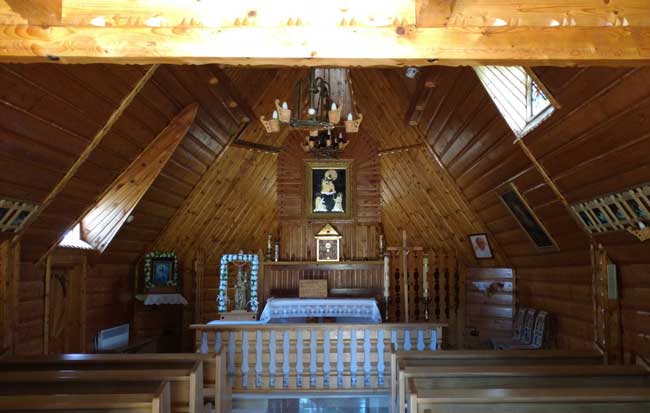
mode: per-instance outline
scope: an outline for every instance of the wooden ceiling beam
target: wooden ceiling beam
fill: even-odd
[[[379,1],[373,0],[329,0],[327,8],[313,0],[282,0],[281,4],[262,0],[240,0],[236,2],[225,2],[184,0],[0,0],[0,18],[8,24],[19,24],[41,22],[52,25],[78,26],[149,27],[224,27],[247,26],[267,27],[281,25],[318,25],[322,27],[335,27],[341,25],[350,25],[360,27],[377,27],[398,24],[416,25],[420,27],[467,26],[493,26],[497,25],[530,26],[574,25],[578,26],[637,25],[648,25],[647,17],[650,12],[650,4],[645,0],[392,0]]]
[[[214,63],[248,65],[321,66],[325,65],[362,66],[492,65],[497,64],[536,66],[540,65],[559,66],[589,65],[634,66],[650,64],[650,27],[465,27],[419,28],[408,26],[369,28],[336,27],[324,33],[323,28],[304,26],[281,27],[191,28],[56,27],[16,26],[0,26],[0,62],[120,63],[125,64],[149,64],[153,63],[196,64]]]
[[[16,19],[24,19],[29,25],[45,25],[45,26],[61,24],[63,0],[4,0],[5,5],[0,5],[0,11],[4,10],[9,13],[16,13]],[[0,17],[4,17],[1,12]]]

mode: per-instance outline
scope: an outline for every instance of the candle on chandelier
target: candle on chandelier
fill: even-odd
[[[288,110],[288,105],[286,101],[282,103],[282,109],[287,110]]]
[[[353,120],[353,116],[351,112],[349,113],[348,114],[347,119],[348,121],[352,121]]]
[[[314,116],[316,114],[316,110],[314,108],[310,108],[308,109],[308,113],[310,116]]]
[[[337,110],[337,106],[335,102],[332,102],[331,109],[332,111],[336,111]]]
[[[277,110],[274,110],[272,115],[272,119],[277,119],[279,118]]]

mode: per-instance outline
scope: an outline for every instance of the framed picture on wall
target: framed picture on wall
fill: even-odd
[[[144,272],[144,285],[146,293],[156,293],[177,292],[179,285],[178,280],[177,259],[175,253],[171,252],[152,252],[145,255]]]
[[[558,250],[557,245],[550,235],[516,188],[514,184],[510,183],[506,188],[501,191],[499,195],[501,200],[520,226],[539,250]]]
[[[351,205],[351,163],[348,161],[306,161],[306,193],[305,197],[306,217],[312,219],[346,219],[352,216]]]
[[[469,235],[469,240],[475,254],[475,258],[480,259],[489,259],[493,258],[493,254],[490,247],[487,236],[484,232],[480,234],[473,234]]]

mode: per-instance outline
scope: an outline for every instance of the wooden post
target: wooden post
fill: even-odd
[[[82,258],[81,269],[80,292],[81,300],[80,309],[81,313],[80,315],[81,333],[80,331],[81,341],[80,346],[82,353],[87,352],[87,340],[86,336],[87,328],[87,288],[88,266],[88,261],[85,255]]]
[[[408,274],[408,262],[407,257],[408,255],[406,230],[402,230],[402,269],[403,281],[404,306],[405,322],[408,323],[409,321],[409,297]]]
[[[195,318],[194,316],[195,323],[201,323],[202,319],[203,281],[205,273],[205,250],[199,249],[196,254],[194,262],[195,282],[195,310],[194,308]]]
[[[10,299],[9,289],[11,273],[10,272],[10,243],[6,241],[0,244],[0,322],[2,330],[2,335],[3,341],[0,350],[0,354],[10,347],[10,317],[9,313]]]
[[[48,255],[46,261],[45,277],[44,284],[45,288],[44,291],[44,301],[43,322],[43,354],[47,355],[49,352],[49,311],[50,307],[49,302],[50,288],[51,270],[52,260],[51,255]]]

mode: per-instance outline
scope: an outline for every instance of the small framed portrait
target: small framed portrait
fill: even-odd
[[[171,252],[152,252],[145,255],[144,274],[144,285],[146,293],[152,293],[177,292],[178,288],[177,260],[175,253]]]
[[[306,214],[307,218],[324,219],[346,219],[351,217],[351,194],[350,190],[351,174],[350,162],[344,161],[306,161]]]
[[[475,258],[480,259],[489,259],[493,258],[493,254],[486,234],[482,233],[483,234],[475,234],[469,235],[469,240],[475,254]]]

